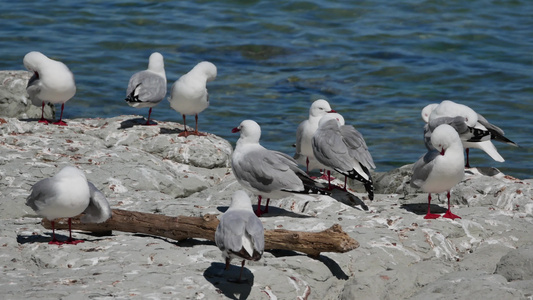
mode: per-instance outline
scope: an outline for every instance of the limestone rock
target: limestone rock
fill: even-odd
[[[26,91],[26,87],[31,75],[31,73],[27,71],[0,71],[0,117],[13,117],[21,119],[35,119],[41,117],[41,107],[33,106]],[[54,106],[49,104],[45,106],[44,117],[48,119],[54,119]]]

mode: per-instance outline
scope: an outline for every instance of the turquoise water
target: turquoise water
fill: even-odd
[[[52,58],[65,62],[75,74],[78,92],[65,106],[65,118],[108,117],[126,114],[147,115],[147,109],[130,108],[123,100],[129,77],[135,72],[146,68],[149,54],[156,50],[164,54],[169,90],[172,83],[203,59],[217,64],[219,77],[209,84],[211,106],[200,115],[200,130],[220,135],[234,144],[238,137],[230,131],[244,119],[255,119],[263,128],[262,142],[266,147],[292,154],[296,128],[307,116],[310,102],[323,97],[364,135],[379,171],[385,171],[414,161],[425,152],[420,111],[426,104],[449,99],[468,105],[505,130],[507,136],[522,146],[518,149],[498,142],[496,146],[507,162],[495,162],[479,150],[471,150],[471,163],[476,166],[494,166],[506,173],[521,178],[532,178],[533,161],[531,136],[533,132],[533,1],[421,1],[207,1],[18,1],[1,1],[0,25],[0,69],[23,70],[22,58],[28,51],[37,50]],[[153,118],[157,120],[183,122],[166,100],[154,108]]]

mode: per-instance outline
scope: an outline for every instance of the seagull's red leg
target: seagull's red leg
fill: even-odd
[[[51,221],[52,230],[53,232],[52,236],[52,240],[48,243],[50,244],[59,245],[63,244],[63,242],[59,242],[56,238],[55,233],[55,222],[53,221]]]
[[[44,118],[44,113],[45,103],[43,100],[42,105],[42,110],[41,119],[37,122],[40,123],[49,124],[49,121]]]
[[[196,114],[195,117],[195,129],[194,134],[198,136],[204,136],[208,135],[206,133],[202,133],[198,131],[198,114]]]
[[[144,125],[156,125],[156,123],[150,124],[150,118],[152,110],[152,109],[150,106],[148,118],[146,124]]]
[[[62,103],[61,108],[61,112],[60,117],[58,121],[53,123],[54,125],[67,126],[67,123],[63,121],[62,120],[62,116],[64,108],[64,103]]]
[[[458,218],[462,218],[458,216],[452,213],[451,214],[450,205],[450,192],[449,190],[447,194],[448,202],[448,208],[447,212],[443,215],[443,218],[448,218],[453,219],[451,220]]]
[[[306,157],[306,173],[309,174],[309,159],[310,158]]]
[[[436,214],[434,214],[430,213],[431,194],[429,192],[428,195],[428,210],[426,216],[425,215],[424,219],[436,219],[440,217],[440,215]]]
[[[258,198],[258,202],[257,209],[255,213],[259,218],[262,214],[261,207],[260,209],[261,205],[262,198],[259,194]]]
[[[84,242],[83,240],[75,240],[72,238],[71,225],[71,218],[68,218],[69,232],[69,237],[67,241],[66,240],[66,244],[71,244],[76,245],[76,244]]]
[[[266,209],[261,212],[265,213],[268,213],[268,209],[270,198],[267,198],[267,202],[265,208]]]
[[[189,134],[187,130],[186,123],[186,115],[183,114],[182,116],[183,118],[184,131],[178,134],[178,136],[183,136],[187,137]]]

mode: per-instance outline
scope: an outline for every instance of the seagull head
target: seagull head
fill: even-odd
[[[323,99],[319,99],[319,100],[314,101],[310,108],[309,113],[310,117],[321,117],[328,113],[335,112],[330,106],[330,105],[327,101]]]
[[[248,143],[259,143],[259,141],[261,134],[261,129],[260,127],[255,121],[251,120],[243,120],[238,127],[232,129],[232,133],[235,133],[240,132],[240,137],[239,141],[240,141]]]
[[[434,148],[439,151],[440,155],[444,155],[449,147],[455,144],[459,145],[458,148],[462,149],[462,146],[460,138],[456,130],[451,126],[447,124],[440,124],[432,133],[431,138],[431,142]]]

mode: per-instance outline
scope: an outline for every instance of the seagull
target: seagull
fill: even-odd
[[[425,122],[424,129],[424,143],[427,149],[429,150],[433,150],[433,148],[431,144],[431,131],[429,127],[429,117],[433,111],[439,104],[435,103],[433,103],[424,107],[421,112],[421,116],[424,122]]]
[[[301,122],[297,129],[296,138],[296,152],[293,158],[301,164],[306,166],[307,174],[311,170],[318,168],[324,169],[326,167],[317,161],[314,155],[312,147],[312,139],[315,132],[318,128],[318,124],[321,118],[328,113],[335,113],[336,111],[332,109],[327,101],[323,99],[320,99],[313,102],[309,110],[309,115],[308,119]]]
[[[428,210],[425,219],[437,219],[440,215],[430,213],[431,193],[439,193],[447,191],[448,205],[448,211],[442,216],[445,218],[455,219],[460,217],[452,213],[450,209],[450,189],[462,180],[464,175],[464,159],[461,140],[456,130],[451,126],[447,124],[441,124],[431,133],[431,142],[434,149],[429,151],[416,162],[413,166],[413,174],[410,182],[411,187],[419,188],[428,193]]]
[[[49,58],[40,52],[33,51],[26,54],[23,60],[24,66],[33,74],[29,81],[26,89],[33,105],[42,106],[42,114],[39,123],[49,124],[49,122],[44,117],[44,111],[45,101],[54,104],[61,103],[61,112],[60,119],[52,124],[58,125],[67,126],[66,122],[62,121],[62,116],[65,102],[71,99],[76,94],[76,88],[73,74],[67,66],[63,63]]]
[[[241,282],[242,273],[246,260],[258,261],[262,256],[264,249],[264,229],[262,223],[253,211],[251,201],[247,194],[242,190],[237,190],[234,194],[230,205],[228,209],[221,217],[215,233],[215,241],[218,248],[222,251],[222,255],[225,260],[226,265],[225,270],[229,269],[231,259],[242,259],[241,271],[238,282]]]
[[[150,107],[147,121],[145,125],[150,125],[150,117],[153,107],[163,100],[167,91],[167,82],[165,73],[163,56],[157,52],[153,52],[149,58],[148,69],[136,73],[130,78],[126,94],[125,100],[131,107],[141,108]]]
[[[310,178],[304,171],[298,168],[298,164],[292,157],[280,152],[267,149],[260,145],[259,141],[261,134],[261,128],[254,120],[243,120],[240,125],[232,130],[233,133],[240,132],[240,137],[237,142],[235,149],[232,155],[232,166],[233,172],[237,180],[242,186],[251,191],[258,196],[258,204],[256,215],[259,216],[263,213],[260,208],[262,197],[267,197],[267,202],[264,213],[268,212],[268,205],[271,198],[280,198],[285,197],[293,193],[320,193],[325,194],[324,187]]]
[[[374,190],[373,181],[370,174],[369,169],[375,167],[373,160],[362,134],[350,125],[344,125],[344,119],[339,113],[331,113],[324,116],[320,119],[318,128],[315,133],[312,139],[312,147],[314,155],[319,162],[345,176],[345,184],[344,188],[346,191],[346,178],[348,177],[362,182],[368,194],[370,200],[374,199]],[[328,170],[328,176],[330,175]]]
[[[183,116],[184,128],[184,132],[180,133],[179,136],[183,136],[194,135],[202,136],[207,135],[198,131],[198,114],[209,106],[209,101],[208,92],[206,87],[206,83],[215,79],[217,75],[217,67],[211,62],[204,61],[199,63],[190,71],[186,74],[181,76],[172,86],[171,91],[171,95],[168,100],[171,107]],[[186,115],[195,115],[196,126],[194,132],[188,132],[186,125]]]
[[[49,244],[79,244],[83,240],[73,240],[71,230],[71,218],[85,212],[81,219],[85,223],[100,223],[106,221],[111,215],[111,210],[104,194],[99,191],[92,183],[88,182],[83,172],[75,167],[70,166],[66,166],[58,172],[55,176],[41,180],[32,186],[31,192],[26,201],[26,205],[30,207],[39,215],[51,221],[53,236]],[[56,239],[55,235],[54,220],[58,218],[68,218],[69,230],[69,239],[65,242],[61,242]]]
[[[486,152],[490,157],[499,162],[505,162],[504,158],[499,153],[491,141],[494,140],[506,143],[517,147],[518,145],[504,136],[504,131],[498,127],[490,123],[482,116],[466,105],[459,104],[449,100],[445,100],[433,108],[428,120],[428,130],[432,131],[441,124],[448,124],[455,128],[459,134],[464,148],[466,149],[466,167],[469,168],[469,148],[477,148]],[[426,147],[431,148],[430,144],[426,142]],[[427,136],[425,133],[425,138],[427,141]]]

